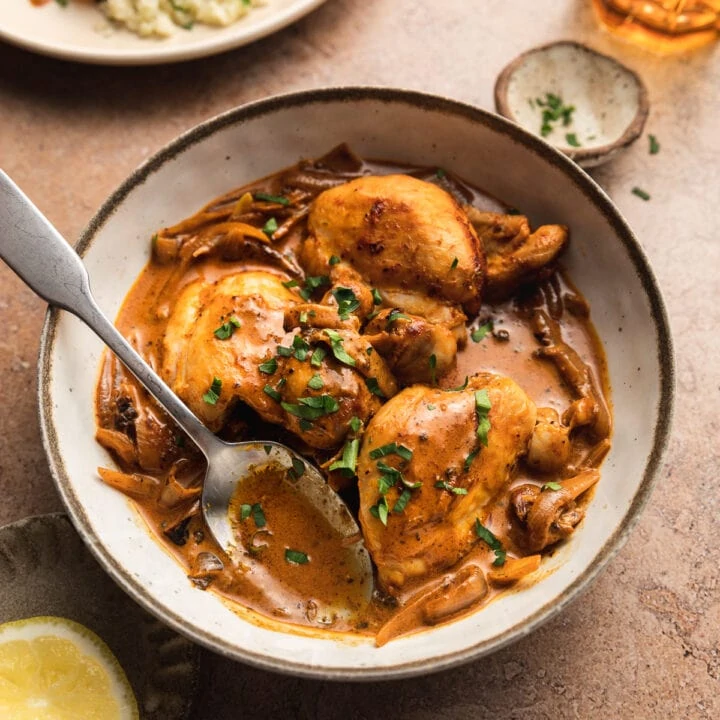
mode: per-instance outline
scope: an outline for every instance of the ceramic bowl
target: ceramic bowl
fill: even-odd
[[[98,480],[96,468],[112,461],[94,439],[93,394],[103,347],[90,331],[69,314],[51,309],[44,328],[40,361],[40,411],[45,447],[57,486],[78,530],[106,570],[138,602],[180,632],[221,654],[268,669],[321,678],[363,680],[408,676],[446,668],[490,652],[526,634],[559,612],[589,584],[623,543],[648,498],[667,438],[672,405],[673,361],[667,318],[656,282],[640,245],[606,194],[570,160],[518,126],[488,112],[442,98],[391,89],[347,88],[311,91],[264,100],[230,111],[193,129],[165,147],[124,182],[94,217],[78,242],[100,307],[112,318],[149,257],[149,238],[157,228],[177,221],[225,191],[309,157],[319,156],[343,140],[365,157],[448,168],[529,215],[533,224],[562,221],[572,229],[572,241],[565,262],[574,280],[591,303],[595,325],[604,343],[612,382],[616,429],[614,444],[585,524],[548,562],[542,579],[461,620],[391,642],[378,650],[370,639],[302,636],[248,620],[211,593],[193,589],[180,566],[154,541],[127,499]]]
[[[533,133],[541,134],[548,93],[562,99],[565,106],[574,106],[568,125],[561,121],[548,123],[545,140],[557,147],[583,167],[593,167],[608,161],[635,142],[642,132],[649,112],[648,93],[639,75],[614,59],[577,42],[561,41],[531,49],[520,55],[505,68],[498,77],[495,88],[495,101],[498,112]]]

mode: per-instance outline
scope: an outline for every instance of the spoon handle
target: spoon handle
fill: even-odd
[[[91,293],[87,271],[81,259],[70,245],[9,177],[0,169],[0,256],[31,289],[50,304],[63,308],[80,318],[110,349],[156,399],[207,456],[216,447],[224,444],[209,431],[139,355],[102,312]]]

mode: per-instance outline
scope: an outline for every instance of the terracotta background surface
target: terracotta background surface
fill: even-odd
[[[651,501],[630,541],[593,587],[560,617],[520,642],[474,664],[426,678],[368,686],[307,681],[267,674],[204,653],[203,686],[194,718],[434,718],[672,719],[720,717],[720,594],[718,590],[720,493],[717,475],[720,462],[719,282],[720,258],[720,46],[682,58],[660,59],[620,44],[598,30],[586,0],[468,1],[464,0],[329,0],[325,6],[289,29],[249,47],[206,60],[165,67],[113,69],[51,61],[0,44],[0,163],[68,238],[74,240],[102,201],[134,167],[180,132],[217,113],[250,100],[297,89],[344,84],[399,86],[434,92],[490,108],[496,73],[518,52],[561,37],[583,41],[626,62],[643,76],[650,90],[652,108],[647,130],[659,137],[661,153],[650,156],[646,138],[612,164],[593,173],[627,217],[652,261],[667,303],[677,348],[677,408],[667,461]],[[0,523],[61,508],[41,449],[36,407],[36,357],[45,307],[4,265],[0,266]],[[648,203],[630,194],[636,184],[653,195]]]

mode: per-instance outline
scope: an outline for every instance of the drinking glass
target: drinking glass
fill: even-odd
[[[631,42],[656,52],[666,54],[691,50],[718,39],[720,35],[720,0],[592,0],[595,11],[601,23],[611,32]]]

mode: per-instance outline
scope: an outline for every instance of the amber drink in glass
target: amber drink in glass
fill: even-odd
[[[611,32],[635,44],[659,53],[666,54],[691,50],[716,40],[720,35],[720,0],[592,0],[595,11],[602,24]]]

